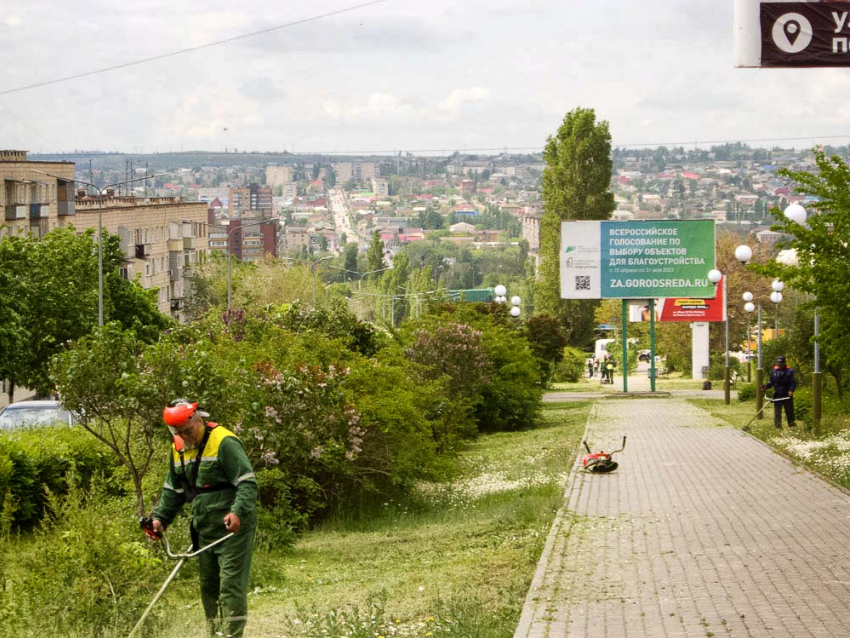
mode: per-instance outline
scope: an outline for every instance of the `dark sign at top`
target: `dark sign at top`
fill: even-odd
[[[850,67],[850,3],[844,1],[818,2],[762,2],[760,6],[761,48],[761,67]]]

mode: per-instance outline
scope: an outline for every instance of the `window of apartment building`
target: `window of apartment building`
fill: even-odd
[[[129,267],[123,266],[122,266],[119,271],[121,278],[125,280],[129,280]]]
[[[148,277],[152,275],[152,265],[151,260],[145,260],[145,276],[149,276]]]

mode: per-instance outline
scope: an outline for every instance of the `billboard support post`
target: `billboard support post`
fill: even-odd
[[[624,299],[622,301],[622,331],[623,353],[622,365],[623,375],[623,391],[624,393],[628,392],[628,341],[627,336],[628,314],[628,300]]]
[[[656,392],[656,376],[655,353],[655,300],[650,298],[650,388],[652,392]]]

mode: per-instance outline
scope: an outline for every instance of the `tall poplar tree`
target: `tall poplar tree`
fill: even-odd
[[[542,178],[542,193],[544,205],[544,214],[541,220],[541,265],[535,293],[536,310],[558,317],[566,329],[571,344],[581,346],[588,344],[593,338],[595,300],[560,300],[560,270],[559,263],[561,222],[565,220],[608,220],[615,207],[613,194],[610,189],[612,175],[611,138],[607,121],[597,122],[594,109],[576,108],[568,113],[554,136],[548,138],[543,154],[546,165]]]
[[[369,277],[373,279],[380,277],[380,274],[375,274],[375,271],[379,270],[385,267],[383,255],[384,249],[384,244],[380,237],[380,233],[376,230],[372,236],[366,257],[367,263],[367,272],[374,273]]]

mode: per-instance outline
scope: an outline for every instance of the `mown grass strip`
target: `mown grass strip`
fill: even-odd
[[[538,559],[557,508],[585,426],[591,402],[571,402],[544,406],[545,425],[533,430],[482,436],[461,453],[459,476],[449,482],[419,486],[417,494],[403,501],[380,504],[376,515],[366,520],[335,520],[301,538],[287,555],[258,554],[256,579],[260,584],[251,599],[250,635],[259,638],[275,636],[373,637],[381,635],[414,636],[475,636],[481,638],[501,638],[512,635]]]

